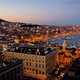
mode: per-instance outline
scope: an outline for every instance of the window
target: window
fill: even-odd
[[[34,59],[32,59],[32,62],[34,62]]]
[[[39,64],[39,68],[41,68],[41,64]]]
[[[44,64],[42,64],[42,68],[44,68]]]
[[[47,69],[47,64],[46,67]]]
[[[35,67],[37,67],[37,64],[35,64]]]
[[[32,69],[33,71],[35,70],[33,69]]]
[[[44,59],[42,62],[44,63]]]
[[[28,65],[28,63],[25,64]]]
[[[30,60],[31,62],[31,59]]]
[[[41,71],[39,71],[39,74],[41,74]]]
[[[38,74],[38,70],[36,70],[36,74]]]
[[[30,65],[31,67],[31,62]]]
[[[30,69],[31,71],[31,68]]]
[[[44,74],[44,72],[41,73]]]
[[[35,73],[35,69],[32,69],[33,75]]]

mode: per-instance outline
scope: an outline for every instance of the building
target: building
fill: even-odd
[[[52,70],[54,67],[56,63],[56,55],[57,51],[55,50],[50,49],[52,48],[48,48],[37,46],[38,47],[32,46],[27,46],[29,47],[25,46],[27,47],[21,47],[17,48],[21,51],[16,50],[18,51],[16,52],[17,51],[11,52],[6,52],[4,55],[6,59],[6,60],[10,60],[14,58],[18,59],[22,59],[23,61],[24,75],[29,76],[33,76],[31,77],[37,78],[42,80],[46,80],[47,79],[49,74]]]
[[[57,61],[58,65],[63,64],[64,65],[68,65],[72,63],[72,61],[76,59],[77,58],[79,57],[77,55],[78,51],[76,47],[76,45],[75,47],[71,41],[70,43],[70,38],[68,37],[66,38],[65,39],[63,43],[63,47],[62,45],[63,49],[62,50],[58,52],[57,59]],[[76,50],[77,50],[77,51],[76,52]]]
[[[23,74],[22,70],[23,72],[22,67],[22,61],[14,60],[13,60],[9,62],[4,61],[0,60],[0,80],[23,80]]]
[[[70,37],[65,37],[63,44],[63,50],[65,53],[66,49],[67,48],[70,46],[71,46]]]

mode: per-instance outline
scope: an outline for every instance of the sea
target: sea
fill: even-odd
[[[58,44],[62,45],[65,39],[67,39],[71,44],[76,45],[80,45],[80,35],[75,35],[71,36],[66,36],[63,38],[51,39],[47,41],[51,44]]]

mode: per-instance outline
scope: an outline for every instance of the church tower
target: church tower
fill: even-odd
[[[63,50],[66,54],[67,53],[71,55],[75,55],[76,53],[75,54],[76,48],[76,47],[71,40],[71,38],[67,37],[66,37],[63,43]]]
[[[70,39],[69,37],[65,37],[63,44],[63,51],[65,52],[67,48],[69,48],[71,46]]]

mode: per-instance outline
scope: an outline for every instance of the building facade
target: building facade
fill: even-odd
[[[51,72],[54,67],[56,63],[56,51],[52,51],[54,52],[49,52],[51,53],[44,55],[42,55],[38,54],[40,55],[34,54],[30,54],[26,53],[26,54],[23,53],[9,52],[4,53],[5,59],[8,60],[14,59],[14,58],[23,60],[23,65],[24,75],[29,76],[31,76],[42,80],[46,80],[47,79],[50,72],[50,70]]]

